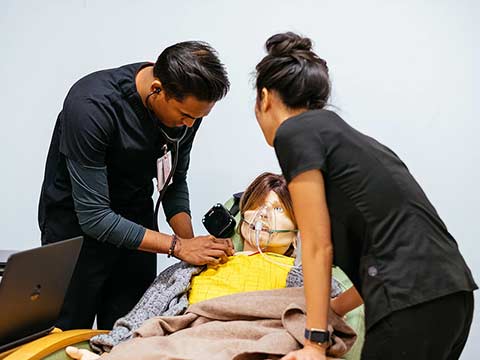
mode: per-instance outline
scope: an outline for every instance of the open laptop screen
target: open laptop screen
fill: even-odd
[[[67,240],[25,251],[17,252],[9,257],[0,284],[0,352],[4,351],[41,336],[53,329],[63,304],[64,297],[77,261],[83,239],[79,238]]]
[[[0,250],[0,281],[3,274],[4,270],[9,257],[18,251],[8,250]]]

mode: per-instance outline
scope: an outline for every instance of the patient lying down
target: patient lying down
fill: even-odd
[[[110,351],[119,344],[133,337],[144,336],[142,323],[157,316],[168,316],[184,314],[187,306],[223,296],[253,291],[281,289],[287,287],[303,286],[301,268],[293,266],[297,236],[296,224],[291,201],[284,178],[279,175],[264,173],[255,179],[242,196],[240,207],[242,219],[237,230],[242,238],[244,246],[243,250],[230,257],[226,263],[207,267],[196,267],[180,262],[162,272],[132,311],[115,323],[114,328],[109,334],[97,336],[91,339],[91,346],[100,352]],[[338,285],[332,280],[332,296],[331,309],[341,317],[354,308],[360,305],[362,301],[355,289],[350,289],[341,294]],[[96,359],[100,356],[90,351],[67,346],[66,351],[71,358],[85,360]],[[114,354],[122,348],[122,353],[128,353],[127,343],[123,343]],[[172,335],[168,332],[161,335]]]

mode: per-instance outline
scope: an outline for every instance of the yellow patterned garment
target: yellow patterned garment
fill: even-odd
[[[294,262],[293,258],[273,253],[265,253],[252,255],[238,254],[230,257],[227,263],[214,266],[208,266],[207,269],[192,278],[191,287],[189,294],[189,300],[190,304],[221,296],[250,291],[278,289],[286,287],[286,282],[287,276]],[[281,265],[276,263],[286,264]]]

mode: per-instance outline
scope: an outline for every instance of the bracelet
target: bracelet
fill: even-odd
[[[174,256],[174,252],[177,241],[177,239],[178,239],[176,234],[173,234],[172,237],[171,243],[170,247],[168,251],[168,256],[166,257],[171,258],[169,257]]]

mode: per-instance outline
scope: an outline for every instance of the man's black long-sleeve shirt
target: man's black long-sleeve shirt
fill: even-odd
[[[184,130],[180,128],[168,128],[148,113],[136,89],[135,77],[139,70],[151,64],[147,63],[137,63],[114,69],[99,71],[86,76],[77,82],[69,91],[57,120],[48,155],[39,206],[39,221],[43,243],[51,243],[82,234],[91,237],[95,237],[93,233],[89,234],[87,228],[80,226],[78,208],[76,213],[72,191],[72,179],[67,166],[67,160],[86,169],[106,169],[109,207],[115,216],[98,216],[98,225],[90,221],[91,226],[96,226],[97,233],[102,233],[102,226],[112,228],[112,217],[118,224],[135,223],[144,228],[152,228],[154,222],[152,197],[153,191],[152,179],[156,177],[156,160],[164,154],[164,144],[173,151],[173,144],[169,143],[162,134],[161,128],[172,138],[179,138]],[[180,143],[178,164],[171,183],[164,195],[163,206],[167,220],[181,212],[190,213],[188,188],[186,180],[193,139],[201,123],[199,118]],[[120,246],[135,247],[139,245],[141,231],[135,228],[130,239],[117,235],[119,231],[105,231],[106,236],[99,239]],[[91,181],[90,188],[95,190],[95,182]],[[87,175],[83,180],[88,181],[94,179]],[[82,206],[89,205],[87,200]]]

